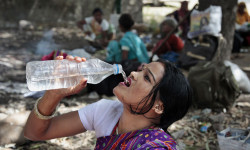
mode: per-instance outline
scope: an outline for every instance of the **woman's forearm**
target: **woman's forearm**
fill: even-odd
[[[42,137],[46,135],[46,131],[47,131],[53,119],[54,118],[46,120],[39,118],[38,114],[36,114],[34,109],[33,109],[27,121],[24,130],[24,136],[32,140],[38,140],[42,139]],[[44,116],[50,116],[55,110],[58,104],[62,98],[61,96],[53,94],[51,94],[48,92],[46,92],[39,102],[37,104],[37,112]]]
[[[58,89],[46,91],[46,92],[42,98],[36,102],[34,109],[32,110],[24,128],[24,136],[31,140],[46,140],[60,137],[67,136],[79,133],[86,131],[82,124],[77,111],[72,112],[58,116],[54,117],[53,113],[54,114],[57,106],[61,99],[67,96],[76,94],[82,90],[87,84],[87,80],[83,78],[78,85],[68,88]],[[67,59],[71,61],[75,60],[77,62],[83,62],[87,59],[78,57],[67,56]],[[61,55],[56,58],[58,60],[62,60],[63,58]]]

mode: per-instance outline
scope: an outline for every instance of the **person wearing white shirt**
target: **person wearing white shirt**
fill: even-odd
[[[75,94],[82,90],[87,84],[87,80],[83,78],[77,86],[61,89],[49,90],[45,92],[44,96],[38,99],[34,106],[24,127],[24,136],[29,139],[35,141],[45,140],[74,135],[85,132],[88,130],[94,130],[97,138],[95,149],[144,149],[162,149],[175,150],[177,147],[175,140],[168,134],[168,128],[171,124],[185,116],[192,101],[192,89],[185,77],[177,67],[173,64],[164,60],[158,60],[158,61],[143,65],[139,71],[134,71],[127,77],[128,83],[120,82],[113,90],[114,95],[117,97],[118,101],[103,99],[97,102],[88,105],[78,110],[56,116],[56,108],[59,103],[64,97]],[[79,63],[86,61],[86,58],[67,56],[68,61],[75,61]],[[56,60],[63,60],[63,56],[58,56]]]
[[[93,44],[98,45],[101,47],[106,46],[108,43],[109,39],[113,37],[114,32],[112,28],[112,27],[107,20],[103,18],[103,13],[101,9],[99,8],[95,8],[92,13],[93,16],[87,17],[85,19],[78,22],[77,21],[77,26],[84,31],[85,35],[86,33],[85,39],[92,43]]]

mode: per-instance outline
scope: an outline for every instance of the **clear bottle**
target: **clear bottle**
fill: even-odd
[[[100,82],[109,76],[113,74],[117,74],[122,73],[122,66],[118,64],[112,65],[98,59],[91,59],[84,62],[78,63],[74,61],[70,61],[65,59],[63,60],[58,60],[38,61],[28,62],[26,66],[26,75],[27,83],[29,90],[34,91],[48,90],[53,89],[66,88],[77,85],[83,77],[87,79],[87,83],[96,84]]]

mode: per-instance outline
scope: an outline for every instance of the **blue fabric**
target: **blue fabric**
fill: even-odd
[[[171,51],[169,52],[168,52],[160,56],[160,58],[167,60],[173,63],[176,63],[178,59],[179,55],[178,53]]]
[[[121,49],[124,45],[125,46],[129,48],[128,53],[128,59],[137,59],[139,62],[143,63],[147,63],[149,62],[149,58],[147,52],[147,50],[144,44],[140,38],[135,34],[134,33],[129,31],[130,32],[126,32],[124,36],[122,38],[119,43],[115,41],[111,41],[108,46],[107,51],[107,61],[114,62],[112,61],[121,62],[122,58],[121,59],[122,55]]]
[[[121,47],[124,46],[129,47],[129,50],[128,59],[138,59],[138,61],[143,63],[147,63],[149,62],[149,58],[147,52],[147,50],[144,44],[140,38],[135,34],[134,33],[129,31],[128,33],[127,31],[121,40],[120,43]]]
[[[114,40],[113,40],[109,42],[107,49],[107,53],[106,60],[107,62],[120,63],[122,59],[122,57],[120,47],[118,42]]]

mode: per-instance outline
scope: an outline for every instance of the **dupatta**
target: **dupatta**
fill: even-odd
[[[163,129],[143,129],[141,130],[137,130],[135,131],[122,134],[112,134],[109,136],[105,136],[97,138],[96,147],[95,145],[95,150],[108,150],[112,149],[125,150],[130,150],[134,149],[139,150],[156,149],[161,150],[165,149],[172,150],[177,150],[176,145],[177,145],[173,138],[162,130]]]

